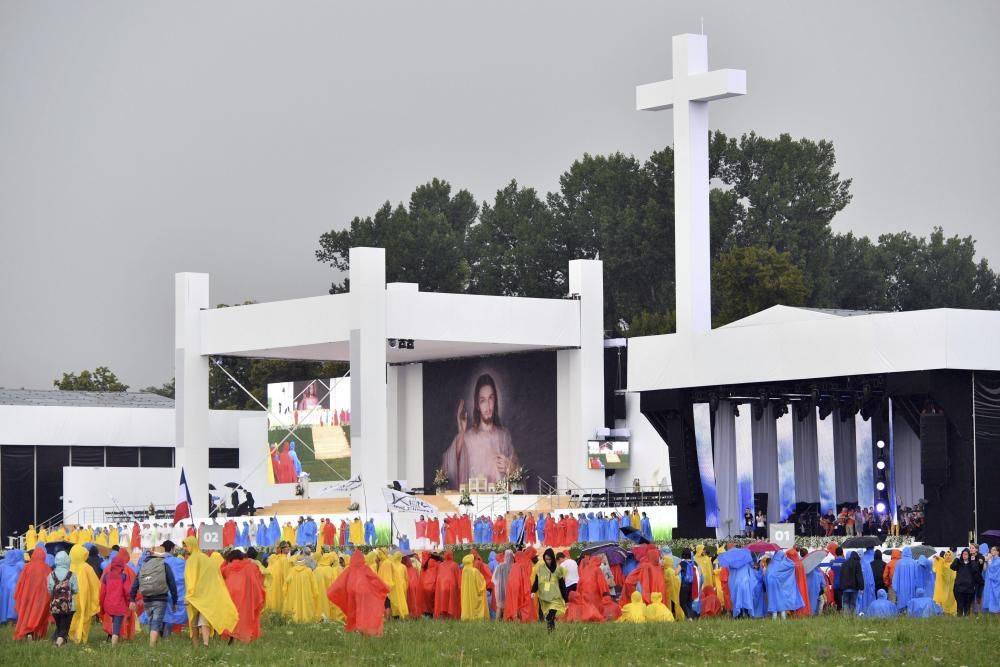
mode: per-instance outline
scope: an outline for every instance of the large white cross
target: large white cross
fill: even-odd
[[[672,38],[673,79],[639,86],[636,90],[636,110],[656,110],[673,109],[674,147],[676,304],[676,326],[679,334],[711,330],[710,249],[708,151],[708,102],[746,94],[746,71],[727,69],[707,72],[707,39],[704,35],[684,34]]]

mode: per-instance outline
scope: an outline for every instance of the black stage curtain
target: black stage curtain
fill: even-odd
[[[12,446],[8,445],[0,447],[0,533],[3,537],[3,544],[6,545],[8,536],[23,533],[34,520],[34,446]]]
[[[140,447],[140,467],[174,467],[174,449],[170,447]]]
[[[36,472],[37,496],[36,518],[40,523],[62,512],[63,506],[62,498],[63,492],[63,468],[69,465],[70,446],[44,446],[38,448]]]
[[[978,528],[980,533],[986,530],[1000,529],[1000,481],[1000,372],[982,372],[978,371],[974,373],[975,381],[974,407],[975,421],[975,436]]]
[[[71,465],[74,467],[103,467],[105,464],[104,458],[105,454],[105,448],[101,446],[73,446],[71,449],[72,460]]]
[[[139,447],[106,447],[106,467],[139,467]]]

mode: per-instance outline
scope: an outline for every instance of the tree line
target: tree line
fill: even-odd
[[[454,191],[450,183],[436,178],[415,188],[407,204],[385,202],[373,215],[353,218],[347,228],[331,230],[320,237],[316,259],[343,273],[349,269],[349,249],[354,246],[385,247],[387,281],[416,282],[426,291],[557,298],[567,292],[569,260],[596,257],[604,262],[605,327],[609,335],[644,335],[674,331],[674,233],[673,150],[669,146],[643,161],[621,153],[582,156],[560,177],[558,190],[544,195],[513,180],[480,205],[466,189]],[[779,303],[790,306],[891,311],[942,307],[1000,309],[1000,281],[985,258],[977,261],[972,237],[944,236],[943,223],[924,238],[905,231],[881,235],[876,239],[833,232],[831,220],[851,202],[851,180],[837,173],[834,146],[830,141],[794,140],[787,134],[771,139],[749,133],[737,139],[716,131],[710,138],[710,214],[713,325],[720,326]],[[348,291],[347,279],[332,283],[331,292]]]

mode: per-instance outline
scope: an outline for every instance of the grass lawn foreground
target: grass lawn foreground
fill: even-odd
[[[55,649],[47,643],[11,642],[12,626],[0,627],[0,665],[98,664],[103,665],[338,665],[548,665],[770,665],[985,665],[994,663],[1000,644],[1000,617],[867,620],[829,615],[818,618],[785,621],[712,619],[695,622],[652,625],[593,624],[558,624],[555,633],[548,635],[543,624],[469,623],[421,620],[388,623],[383,638],[371,638],[345,634],[340,626],[328,624],[294,625],[272,615],[264,619],[264,637],[254,644],[226,646],[215,638],[210,648],[193,650],[189,638],[176,636],[154,650],[147,647],[145,634],[112,650],[98,624],[93,627],[90,644]]]

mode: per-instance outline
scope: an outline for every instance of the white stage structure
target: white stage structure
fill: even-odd
[[[184,272],[176,275],[176,409],[178,466],[184,465],[198,516],[206,515],[208,383],[210,357],[219,356],[350,362],[352,401],[352,476],[360,475],[369,491],[354,491],[352,497],[366,496],[369,511],[383,511],[384,501],[378,489],[395,479],[405,479],[417,487],[424,476],[423,461],[421,362],[542,350],[557,350],[557,467],[560,474],[582,488],[605,487],[603,472],[586,469],[586,442],[604,425],[603,376],[603,279],[599,260],[577,260],[569,262],[569,294],[566,299],[541,299],[420,292],[416,284],[385,284],[385,251],[379,248],[353,248],[350,252],[350,293],[215,309],[210,308],[208,275]],[[414,340],[413,350],[388,347],[389,338]],[[266,457],[266,442],[261,442],[261,458]]]

